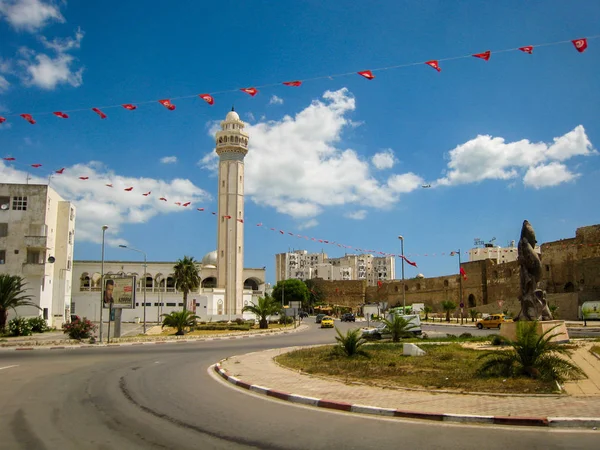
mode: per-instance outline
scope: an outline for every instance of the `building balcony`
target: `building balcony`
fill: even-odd
[[[47,243],[48,239],[47,236],[25,236],[23,241],[26,247],[31,248],[36,248],[45,249],[49,247],[47,247]]]
[[[43,263],[25,263],[24,262],[22,271],[24,276],[43,276],[45,272],[45,264]]]

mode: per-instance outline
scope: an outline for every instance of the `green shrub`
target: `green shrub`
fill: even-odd
[[[463,333],[458,337],[461,338],[471,338],[472,336],[472,334],[467,332]]]
[[[80,320],[76,320],[72,322],[63,325],[63,331],[72,339],[82,340],[83,339],[90,338],[92,333],[97,327],[91,321],[84,317]]]
[[[286,316],[282,315],[279,320],[279,323],[285,325],[293,323],[294,320],[293,317]]]
[[[507,342],[507,340],[503,337],[499,335],[493,335],[491,340],[491,344],[495,346],[505,345]]]
[[[8,326],[8,331],[10,335],[15,336],[28,336],[32,335],[32,328],[28,319],[21,317],[17,317],[10,320]]]
[[[212,324],[210,325],[200,325],[196,327],[196,330],[205,331],[249,331],[251,326],[247,325],[236,325],[232,324],[223,326],[221,325]]]
[[[40,316],[32,318],[28,319],[28,320],[33,332],[40,333],[46,332],[50,330],[45,319]]]

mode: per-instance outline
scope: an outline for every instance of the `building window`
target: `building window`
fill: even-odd
[[[27,210],[27,197],[15,196],[17,197],[13,197],[12,210],[20,210],[24,211]]]
[[[545,265],[545,268],[548,273],[550,270],[550,266],[549,265]]]
[[[8,210],[10,205],[10,197],[0,196],[0,210]]]
[[[444,280],[444,287],[448,287],[449,283],[448,280]]]
[[[0,223],[0,237],[6,237],[8,234],[8,223]]]
[[[70,210],[70,219],[71,221],[74,220],[74,210],[72,207]]]
[[[176,303],[167,302],[166,305],[168,307],[175,307],[176,305]]]
[[[72,244],[73,233],[70,230],[68,237],[68,243],[71,244]]]
[[[71,270],[72,263],[70,259],[67,262],[67,270]]]
[[[6,251],[4,250],[0,250],[0,264],[5,264],[6,256]]]
[[[26,260],[27,264],[40,264],[40,252],[41,251],[37,250],[28,249],[27,252],[27,258]]]

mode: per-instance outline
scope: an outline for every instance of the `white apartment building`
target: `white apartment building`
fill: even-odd
[[[75,206],[70,202],[64,200],[50,186],[34,184],[2,184],[0,186],[0,273],[22,276],[26,281],[27,293],[40,309],[29,307],[19,308],[17,313],[24,317],[43,316],[49,325],[59,328],[68,320],[70,313],[73,249],[75,225]],[[15,315],[11,310],[9,320]]]
[[[376,257],[370,254],[355,255],[351,254],[336,258],[329,258],[323,253],[309,253],[305,250],[298,250],[293,252],[276,254],[276,281],[293,278],[304,280],[315,278],[321,278],[325,280],[366,280],[369,286],[376,286],[378,281],[382,281],[395,279],[395,256]]]
[[[469,250],[469,261],[477,261],[489,259],[494,260],[498,264],[516,261],[518,257],[518,249],[515,245],[515,241],[512,241],[509,247],[494,246],[491,244],[484,244],[484,247],[477,247]],[[535,246],[534,251],[539,255],[541,254],[541,250],[540,246]]]

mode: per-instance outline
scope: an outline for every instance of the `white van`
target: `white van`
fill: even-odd
[[[401,317],[410,322],[413,327],[409,331],[417,336],[422,334],[421,322],[419,314],[412,314],[410,315],[402,315]],[[390,321],[393,321],[394,317],[394,314],[388,314],[386,318]]]

